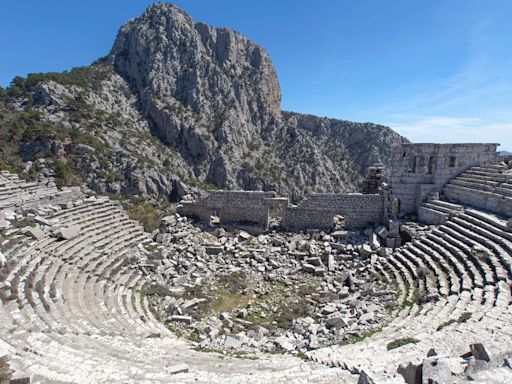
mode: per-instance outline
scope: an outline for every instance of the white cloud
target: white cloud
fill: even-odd
[[[386,124],[413,142],[437,142],[441,143],[474,142],[492,142],[501,144],[500,150],[512,150],[512,121],[490,121],[476,117],[427,116],[408,117],[404,115],[400,116],[395,115],[395,120],[389,121]]]

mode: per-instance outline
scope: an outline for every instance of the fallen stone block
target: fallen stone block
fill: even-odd
[[[282,336],[283,337],[280,337],[275,340],[276,345],[280,347],[282,350],[290,352],[295,350],[296,348],[294,344],[286,337]]]
[[[332,237],[336,239],[344,239],[348,237],[348,231],[340,230],[333,232],[329,235]]]
[[[388,231],[385,227],[381,226],[375,230],[375,234],[377,234],[380,238],[385,239],[387,237]]]
[[[388,237],[387,239],[386,237],[386,247],[389,248],[395,248],[396,246],[396,239],[392,237]]]
[[[369,242],[372,247],[372,248],[376,249],[380,248],[381,244],[380,243],[379,237],[375,233],[371,233],[370,235]]]
[[[69,240],[79,235],[79,234],[81,230],[80,226],[76,225],[72,225],[72,226],[61,228],[57,230],[56,234],[57,238],[61,239],[62,240]]]
[[[475,343],[477,344],[471,344],[470,347],[471,353],[475,358],[477,360],[483,360],[487,362],[490,362],[490,357],[485,347],[480,343]]]
[[[376,384],[376,383],[363,369],[360,374],[358,379],[357,384]]]
[[[229,349],[237,349],[241,347],[244,341],[242,337],[238,335],[227,335],[224,344],[224,348]]]
[[[339,329],[344,328],[348,326],[348,324],[345,319],[338,315],[330,317],[326,320],[326,324],[327,328],[334,328]]]
[[[316,266],[322,266],[323,264],[320,257],[310,257],[305,260],[307,264],[310,264]]]
[[[386,257],[392,255],[394,249],[386,247],[383,247],[378,250],[378,252],[379,256]]]
[[[315,266],[310,264],[305,263],[305,264],[302,265],[302,268],[305,272],[310,273],[315,273]]]
[[[44,237],[44,232],[38,227],[27,227],[26,230],[26,234],[31,237],[37,240],[40,239]]]
[[[363,257],[369,257],[373,252],[373,251],[370,245],[368,244],[363,244],[359,250],[359,254]]]
[[[205,250],[207,254],[214,255],[220,254],[223,250],[223,247],[218,245],[205,245]]]
[[[60,203],[59,206],[64,209],[68,209],[73,207],[73,202],[69,201],[69,202]]]
[[[399,234],[400,225],[398,221],[390,220],[388,222],[389,234],[393,236],[398,236]]]
[[[34,221],[38,223],[46,226],[50,226],[51,224],[48,220],[38,215],[34,217]]]
[[[434,356],[423,360],[422,367],[422,377],[423,383],[453,383],[456,377],[464,373],[467,363],[463,358],[454,358]]]
[[[402,375],[404,379],[407,384],[422,384],[422,365],[416,365],[410,362],[407,364],[403,363],[398,367],[397,372]]]
[[[9,384],[30,384],[31,382],[31,378],[29,377],[24,377],[20,378],[12,379],[9,380]]]
[[[335,270],[336,266],[334,258],[334,255],[330,254],[327,257],[327,268],[330,272],[331,271]]]
[[[241,239],[243,241],[249,240],[252,236],[248,233],[244,231],[240,231],[240,233],[238,235],[239,239]]]
[[[188,325],[192,324],[192,320],[193,320],[191,316],[181,315],[174,315],[170,317],[173,322],[182,322]]]

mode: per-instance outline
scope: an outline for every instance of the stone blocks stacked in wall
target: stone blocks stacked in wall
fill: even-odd
[[[351,228],[360,228],[381,223],[383,219],[384,207],[384,197],[380,194],[312,194],[296,206],[286,203],[282,223],[283,227],[289,230],[318,229],[331,229],[334,225],[334,215],[344,215],[346,227]],[[253,224],[267,227],[269,218],[269,205],[278,200],[282,203],[281,199],[276,199],[276,192],[244,191],[211,191],[207,196],[191,202],[183,201],[178,209],[179,214],[195,218],[201,221],[209,221],[211,216],[218,216],[221,224],[229,224],[238,223]]]
[[[398,200],[399,212],[393,212],[390,214],[400,216],[417,213],[419,207],[431,192],[438,191],[450,180],[473,166],[498,163],[497,144],[403,144],[395,149],[392,161],[391,176],[392,193],[390,197]]]
[[[236,223],[242,223],[266,226],[268,219],[268,212],[266,199],[276,197],[276,192],[250,191],[210,191],[207,196],[198,199],[192,202],[183,201],[177,211],[183,215],[196,218],[201,221],[209,221],[211,215],[218,216],[221,223],[225,224]]]
[[[383,219],[384,203],[384,199],[382,195],[378,194],[355,194],[313,194],[304,200],[297,206],[288,206],[285,211],[285,215],[283,221],[283,226],[289,230],[298,230],[311,228],[326,229],[332,228],[334,216],[341,215],[345,217],[345,226],[348,228],[361,228],[381,223]]]

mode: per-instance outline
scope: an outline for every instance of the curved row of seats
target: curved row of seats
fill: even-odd
[[[72,188],[60,190],[53,186],[44,186],[36,182],[28,182],[19,178],[17,175],[4,170],[0,172],[0,209],[18,206],[22,205],[26,208],[35,206],[44,203],[55,203],[68,200],[76,196],[78,191]]]
[[[460,202],[478,208],[498,213],[509,217],[512,216],[512,174],[508,167],[501,165],[484,165],[486,166],[473,167],[452,180],[444,187],[443,192],[446,197],[449,201]]]
[[[381,331],[357,344],[324,348],[306,353],[307,357],[315,361],[357,372],[361,370],[394,373],[400,364],[409,361],[419,364],[431,348],[456,356],[466,352],[470,343],[483,343],[493,352],[511,352],[512,328],[512,299],[511,294],[512,272],[512,228],[508,227],[507,221],[491,213],[439,200],[433,200],[425,204],[429,209],[447,214],[446,220],[425,237],[414,240],[395,250],[383,265],[375,265],[375,271],[396,284],[401,306],[393,320]],[[393,340],[413,338],[419,341],[388,351],[387,346]]]
[[[152,313],[144,289],[150,279],[127,260],[143,253],[146,245],[157,246],[135,221],[129,220],[119,204],[106,198],[85,198],[65,205],[66,209],[49,209],[47,219],[55,229],[72,226],[80,227],[79,236],[66,240],[57,240],[46,227],[44,237],[35,240],[21,235],[17,245],[6,251],[7,264],[0,271],[0,352],[13,354],[11,365],[19,376],[29,375],[37,383],[73,383],[128,382],[167,383],[176,382],[213,383],[230,382],[236,373],[236,379],[249,383],[286,382],[307,382],[310,376],[318,382],[353,382],[353,378],[345,372],[287,356],[263,357],[257,360],[243,360],[206,353],[195,351],[189,343],[175,337]]]

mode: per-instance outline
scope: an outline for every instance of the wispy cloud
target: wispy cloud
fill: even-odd
[[[467,45],[467,57],[463,64],[450,76],[434,80],[428,84],[409,84],[392,91],[388,102],[371,112],[375,116],[379,116],[380,120],[415,142],[496,142],[502,144],[501,149],[512,149],[512,54],[498,50],[492,40],[498,38],[493,34],[492,25],[487,22],[483,22],[475,26]]]
[[[506,122],[494,122],[475,117],[459,117],[439,116],[413,117],[403,116],[402,118],[388,123],[388,125],[414,142],[440,142],[445,143],[468,142],[493,142],[502,144],[500,149],[512,149],[512,121]]]

